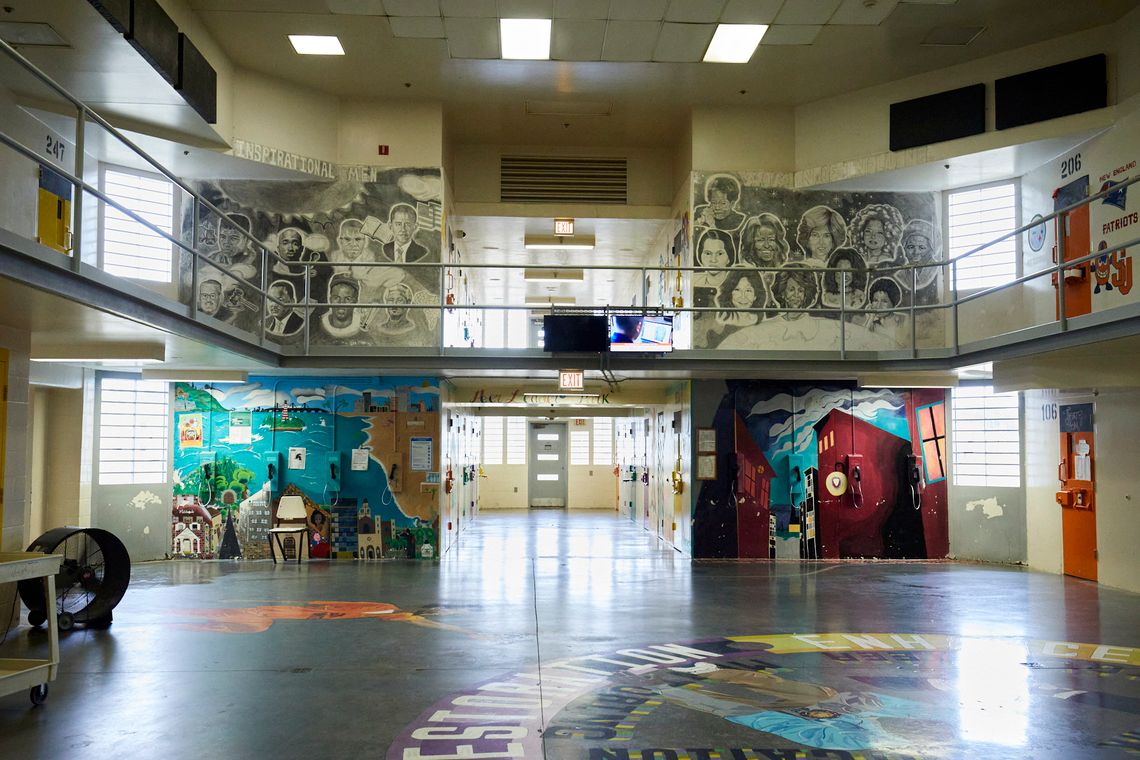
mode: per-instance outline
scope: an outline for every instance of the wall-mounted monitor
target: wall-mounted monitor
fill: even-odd
[[[671,351],[673,346],[673,329],[672,316],[662,315],[610,315],[609,320],[609,350],[616,352],[656,352]]]
[[[543,316],[543,350],[549,352],[605,352],[609,345],[608,338],[607,321],[605,316],[583,314],[565,315],[558,314]]]

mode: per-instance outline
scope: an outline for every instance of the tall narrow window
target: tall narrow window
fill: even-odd
[[[165,382],[114,378],[103,378],[100,383],[99,412],[99,466],[98,481],[100,485],[121,484],[152,484],[168,482],[168,467],[167,460],[169,432],[168,406],[169,388]]]
[[[613,419],[606,417],[594,417],[593,422],[593,464],[607,467],[613,464]]]
[[[504,417],[484,417],[483,422],[483,463],[487,465],[498,465],[503,463],[504,435]]]
[[[506,464],[526,464],[526,443],[527,425],[525,417],[508,417],[506,424]]]
[[[133,279],[170,283],[172,279],[172,242],[141,224],[107,203],[102,203],[102,268],[110,274]],[[172,231],[174,212],[173,185],[160,175],[106,168],[102,172],[102,191],[110,198],[168,234]]]
[[[1010,487],[1020,487],[1019,397],[1017,393],[994,394],[991,386],[958,387],[952,391],[952,441],[955,485],[972,485]]]
[[[945,479],[945,402],[940,402],[920,407],[916,411],[926,483],[938,482]]]
[[[1013,181],[950,192],[947,196],[947,212],[949,236],[948,251],[950,258],[956,258],[1015,229],[1018,225],[1017,186]],[[959,290],[982,289],[1004,284],[1017,278],[1017,236],[1011,236],[964,259],[956,265],[956,286]]]
[[[571,430],[570,435],[570,464],[575,465],[590,465],[590,430],[584,426],[580,429],[576,428]]]

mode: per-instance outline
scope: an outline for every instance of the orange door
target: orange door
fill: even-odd
[[[1091,240],[1089,206],[1085,204],[1066,215],[1063,227],[1060,216],[1055,222],[1057,238],[1063,239],[1064,260],[1069,261],[1089,255],[1091,251]],[[1066,318],[1090,314],[1092,289],[1089,274],[1092,266],[1088,262],[1064,270],[1065,304]],[[1054,196],[1054,208],[1060,209],[1082,200],[1088,196],[1089,178],[1084,176],[1055,191]],[[1057,261],[1057,251],[1053,250],[1053,260]],[[1056,310],[1059,317],[1059,297]],[[1056,274],[1052,281],[1056,288]]]
[[[1061,464],[1059,473],[1063,486],[1057,497],[1062,509],[1063,569],[1064,574],[1097,581],[1097,542],[1093,463],[1094,459],[1093,434],[1090,430],[1089,431],[1061,432]],[[1067,407],[1061,407],[1061,415]]]

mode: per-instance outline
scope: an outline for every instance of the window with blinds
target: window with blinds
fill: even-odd
[[[952,432],[953,472],[955,485],[968,485],[1010,487],[1020,487],[1019,393],[994,394],[991,386],[971,386],[952,389]]]
[[[590,465],[590,431],[586,429],[579,430],[575,429],[570,431],[570,464],[575,465]]]
[[[487,465],[498,465],[503,463],[504,437],[504,417],[486,417],[482,419],[483,429],[482,435],[483,447],[483,463]]]
[[[169,385],[163,382],[113,378],[103,378],[100,383],[99,412],[99,466],[98,481],[100,485],[165,483],[168,479],[169,413]]]
[[[956,258],[1015,229],[1018,225],[1018,209],[1017,186],[1014,181],[951,192],[947,193],[948,251],[950,258]],[[956,270],[956,286],[958,290],[976,290],[1000,285],[1017,278],[1017,236],[1011,236],[958,262]]]
[[[107,203],[101,203],[102,215],[102,268],[110,274],[133,279],[170,283],[172,279],[172,243]],[[167,233],[171,233],[174,214],[174,196],[172,183],[157,175],[117,170],[107,168],[103,170],[101,190],[110,198]]]
[[[526,443],[527,425],[525,417],[507,417],[506,422],[506,464],[526,464]]]
[[[607,467],[613,464],[613,418],[597,417],[593,421],[593,464]]]

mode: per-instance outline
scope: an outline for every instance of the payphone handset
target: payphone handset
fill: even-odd
[[[804,479],[810,464],[806,457],[801,455],[789,455],[788,460],[788,478],[789,498],[793,507],[799,504],[806,495]]]
[[[853,507],[858,509],[862,507],[863,503],[862,483],[863,475],[863,456],[860,454],[852,453],[845,455],[846,470],[848,478]]]
[[[912,504],[916,510],[921,510],[921,497],[922,491],[925,485],[923,481],[921,470],[922,462],[921,458],[911,452],[905,454],[904,475],[911,492]]]
[[[341,489],[342,457],[340,451],[335,451],[328,454],[328,490],[334,492],[339,493]]]

